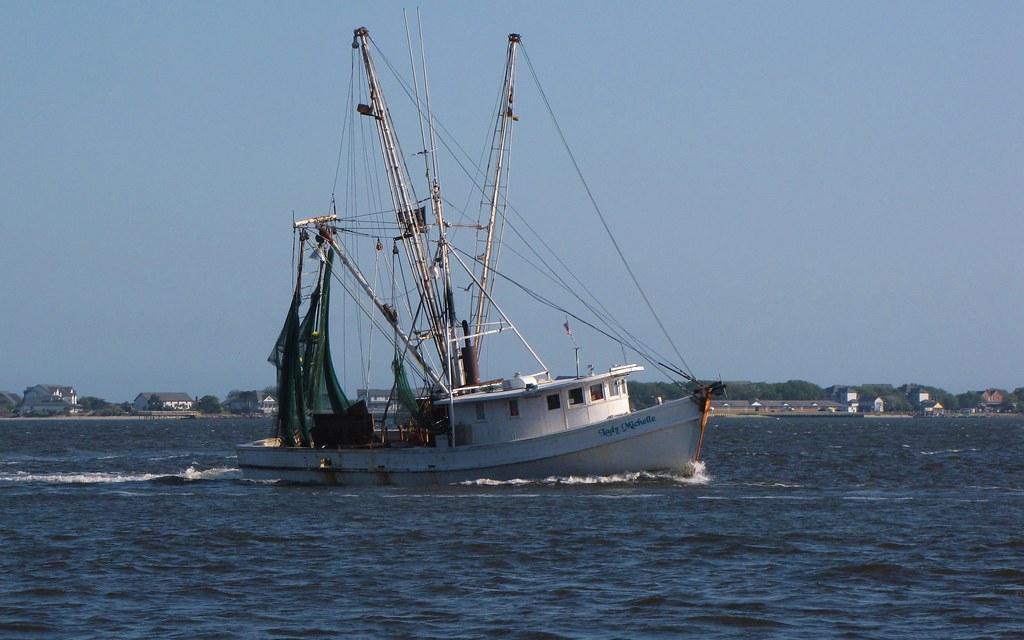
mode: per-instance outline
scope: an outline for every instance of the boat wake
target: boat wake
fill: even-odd
[[[502,481],[489,479],[480,479],[459,483],[465,486],[534,486],[585,485],[631,485],[644,484],[693,485],[706,485],[712,480],[704,462],[697,462],[692,465],[690,473],[680,472],[633,472],[603,476],[551,476],[538,480],[516,479]]]
[[[186,483],[190,482],[241,478],[241,472],[236,468],[219,468],[202,470],[192,466],[177,474],[96,472],[42,473],[31,473],[22,471],[7,473],[0,473],[0,484],[7,483],[79,484],[108,484],[150,482]]]
[[[235,479],[242,479],[241,471],[236,467],[229,467],[217,468],[202,470],[190,465],[183,473],[175,477],[181,477],[188,481],[210,480]]]

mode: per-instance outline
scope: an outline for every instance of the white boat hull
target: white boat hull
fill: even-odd
[[[690,473],[698,451],[701,427],[701,409],[693,398],[685,398],[588,425],[544,436],[497,444],[454,447],[383,447],[352,449],[319,449],[276,446],[276,437],[237,446],[238,463],[244,478],[254,480],[275,480],[307,484],[424,486],[449,484],[483,479],[504,480],[578,476],[607,476],[637,471]]]

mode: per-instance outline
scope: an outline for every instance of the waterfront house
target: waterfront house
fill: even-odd
[[[908,401],[918,410],[923,410],[923,404],[931,400],[930,392],[916,385],[905,385],[899,388],[904,394]]]
[[[137,411],[170,410],[192,410],[194,403],[193,398],[186,393],[182,392],[141,392],[136,397],[134,401],[134,406]],[[150,406],[150,400],[154,395],[159,401],[160,406]]]
[[[857,390],[848,386],[838,385],[834,385],[823,389],[829,396],[830,400],[844,404],[848,404],[858,400],[858,394]]]
[[[979,408],[984,412],[997,412],[1007,408],[1007,405],[1010,405],[1004,393],[998,389],[990,388],[980,393],[980,399]]]
[[[834,385],[824,389],[831,401],[845,405],[845,412],[853,413],[859,411],[859,394],[857,390],[848,386],[838,385]]]
[[[877,396],[873,399],[867,398],[867,397],[855,403],[855,405],[858,411],[864,413],[883,413],[885,405],[883,398]]]
[[[838,402],[819,400],[756,400],[751,402],[744,400],[713,400],[711,408],[717,414],[770,413],[798,413],[802,414],[823,412],[832,413],[848,411],[847,406]]]
[[[743,413],[751,411],[750,402],[746,400],[713,400],[711,410],[717,414],[732,414]]]
[[[996,389],[988,389],[981,393],[981,401],[986,404],[992,404],[997,405],[1002,403],[1005,399],[1003,393]]]
[[[275,415],[278,410],[278,400],[272,395],[267,395],[258,403],[259,411],[267,415]]]
[[[36,385],[25,390],[23,399],[17,408],[19,413],[24,414],[35,412],[40,412],[52,414],[67,413],[75,414],[81,410],[81,406],[77,404],[77,393],[72,386],[48,385]]]
[[[230,394],[225,404],[230,412],[235,413],[255,413],[260,411],[260,401],[258,392],[254,390],[252,391],[240,391]]]
[[[819,400],[813,401],[791,400],[765,400],[759,402],[762,406],[761,411],[772,413],[781,413],[792,412],[803,413],[826,412],[832,413],[841,412],[847,412],[848,409],[846,405],[838,402]]]

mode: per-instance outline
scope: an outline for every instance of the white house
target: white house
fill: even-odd
[[[846,386],[835,385],[825,389],[832,401],[846,405],[846,411],[852,413],[857,411],[858,403],[858,392],[853,388]]]
[[[273,395],[266,395],[263,399],[259,401],[258,405],[261,412],[267,415],[273,415],[277,413],[278,409],[278,401]]]
[[[879,396],[877,396],[872,400],[868,398],[864,398],[859,401],[859,408],[861,412],[868,413],[884,413],[884,400]]]
[[[35,411],[57,414],[65,412],[76,413],[82,408],[77,402],[77,393],[73,387],[57,385],[36,385],[25,390],[23,399],[17,410],[23,414]]]
[[[931,401],[930,392],[922,388],[915,386],[907,385],[901,389],[904,389],[905,396],[916,408],[921,409],[924,403]]]
[[[139,411],[152,410],[192,410],[194,403],[193,398],[186,393],[182,392],[142,392],[137,395],[134,401],[135,409]],[[160,406],[149,406],[149,400],[155,395],[160,401]]]

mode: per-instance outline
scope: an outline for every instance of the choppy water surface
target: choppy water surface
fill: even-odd
[[[548,479],[542,482],[480,483],[424,489],[303,487],[245,482],[235,468],[233,444],[267,435],[270,426],[262,421],[0,421],[0,638],[150,638],[667,638],[699,635],[716,638],[923,638],[1024,637],[1024,421],[1017,419],[717,419],[705,439],[705,471],[696,478],[650,477]]]

